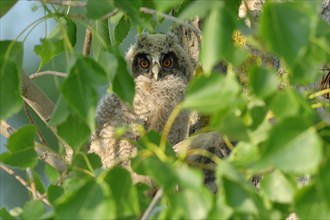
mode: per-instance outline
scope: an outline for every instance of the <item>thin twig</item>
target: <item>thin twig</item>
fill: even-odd
[[[43,121],[48,125],[48,121],[49,121],[51,117],[55,107],[55,105],[51,99],[36,85],[33,82],[22,70],[22,95],[24,100],[42,120]],[[73,153],[73,149],[58,135],[55,127],[53,126],[49,126],[50,130],[54,133],[63,146],[64,146],[66,155],[66,159],[70,164],[72,157]]]
[[[32,74],[28,77],[31,79],[33,79],[43,76],[48,75],[52,75],[65,78],[66,76],[67,78],[67,74],[62,72],[53,71],[49,70],[45,71]]]
[[[86,29],[85,37],[84,41],[83,50],[83,56],[89,56],[90,52],[91,43],[92,39],[92,34],[91,27],[89,24]]]
[[[164,13],[157,11],[156,10],[144,7],[141,7],[140,10],[140,12],[147,14],[157,15],[165,18],[174,22],[182,25],[187,27],[193,31],[197,34],[200,35],[202,34],[200,30],[194,26],[190,24],[189,23],[179,19],[173,16],[168,15]]]
[[[46,3],[58,5],[64,6],[75,7],[86,7],[87,5],[86,1],[79,1],[63,0],[41,0],[41,2]]]
[[[232,151],[234,148],[233,144],[231,143],[228,137],[228,136],[225,135],[223,138],[225,143],[230,150]]]
[[[163,194],[163,189],[161,189],[163,188],[159,189],[151,202],[141,218],[141,220],[145,220],[149,219],[150,215],[157,203],[161,198]]]
[[[31,168],[27,168],[26,171],[27,172],[30,184],[31,187],[33,200],[36,200],[38,198],[37,194],[36,185],[34,180],[33,175]]]
[[[0,164],[0,168],[9,174],[13,176],[28,190],[33,193],[33,190],[31,188],[24,179],[17,175],[13,170],[1,163]],[[47,199],[43,197],[43,195],[37,191],[36,192],[37,198],[44,202],[46,205],[51,206],[51,205]]]

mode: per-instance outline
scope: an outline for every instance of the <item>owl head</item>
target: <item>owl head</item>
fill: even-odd
[[[138,38],[136,42],[129,50],[126,55],[126,58],[131,69],[134,78],[138,78],[139,76],[143,76],[148,78],[151,80],[159,81],[164,80],[170,76],[173,77],[178,77],[187,82],[191,78],[193,70],[192,62],[185,50],[181,47],[175,35],[171,33],[166,34],[144,34]]]

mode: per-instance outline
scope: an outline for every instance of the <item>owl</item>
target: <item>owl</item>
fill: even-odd
[[[154,130],[160,132],[162,131],[171,113],[178,104],[183,101],[188,83],[192,76],[194,67],[193,61],[173,33],[167,34],[145,34],[139,37],[134,45],[130,47],[126,55],[127,62],[135,82],[135,95],[132,108],[125,104],[114,94],[109,94],[102,98],[97,108],[97,117],[98,129],[91,139],[90,151],[94,152],[100,156],[104,167],[111,167],[119,163],[130,170],[130,158],[136,154],[136,148],[132,142],[139,139],[141,135],[139,131],[139,127],[143,127],[146,131]],[[189,116],[188,112],[182,111],[176,118],[170,130],[168,138],[169,143],[174,145],[187,138],[189,130]],[[124,135],[118,137],[116,130],[120,127],[124,127],[128,128]]]

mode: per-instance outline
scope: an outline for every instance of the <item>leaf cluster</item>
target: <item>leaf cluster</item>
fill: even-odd
[[[56,128],[56,135],[73,149],[73,155],[66,171],[62,173],[45,163],[45,171],[49,184],[45,185],[40,180],[39,174],[35,173],[36,190],[45,194],[50,205],[46,205],[40,200],[31,198],[23,207],[14,210],[0,209],[1,219],[139,219],[154,201],[150,195],[155,189],[142,183],[134,183],[130,172],[120,167],[115,167],[109,170],[103,169],[99,158],[93,154],[86,154],[85,147],[96,126],[94,117],[98,100],[98,88],[110,82],[110,87],[124,102],[132,103],[134,95],[134,82],[128,70],[120,45],[132,30],[153,32],[158,24],[169,17],[175,22],[185,25],[188,20],[198,16],[204,20],[200,60],[203,73],[191,81],[182,107],[186,110],[197,111],[211,118],[207,128],[237,142],[229,157],[215,161],[214,169],[218,191],[213,195],[203,183],[203,173],[201,169],[189,167],[182,158],[177,158],[169,145],[164,152],[160,147],[161,135],[154,132],[147,133],[137,144],[140,153],[132,160],[133,170],[140,175],[152,177],[156,187],[162,191],[161,197],[148,215],[152,218],[175,219],[282,219],[294,212],[302,219],[327,219],[330,215],[330,194],[329,189],[330,145],[329,102],[321,98],[323,94],[306,86],[317,82],[323,74],[319,69],[323,64],[330,64],[330,26],[320,18],[320,1],[275,2],[269,1],[264,4],[256,29],[246,26],[245,19],[253,20],[251,14],[244,18],[237,17],[241,1],[220,1],[188,0],[172,1],[140,0],[109,0],[99,1],[89,0],[81,3],[83,8],[41,3],[41,9],[47,13],[44,19],[55,19],[57,24],[53,31],[35,46],[35,53],[41,58],[39,70],[58,55],[64,53],[67,59],[67,77],[60,83],[56,106],[48,126]],[[0,41],[1,74],[1,108],[0,115],[2,121],[8,119],[22,108],[24,93],[21,88],[22,82],[23,42],[13,41]],[[37,128],[33,125],[26,125],[8,137],[7,152],[1,154],[1,163],[22,169],[35,167],[39,155],[34,152]],[[87,57],[76,51],[77,38],[83,38],[76,33],[78,24],[90,29],[93,35],[92,54]],[[278,57],[281,64],[281,70],[257,61],[250,62],[252,56],[249,45],[258,50],[262,59],[269,55]],[[215,67],[221,60],[227,64],[227,74],[219,74]],[[244,43],[238,43],[232,39],[237,30],[244,35]],[[240,83],[240,66],[249,63],[245,68],[246,83]],[[1,9],[1,17],[12,6],[12,2],[6,1]],[[251,178],[261,176],[257,189],[249,182]],[[301,185],[301,177],[308,178],[307,184]],[[306,88],[302,92],[296,88],[302,86]]]

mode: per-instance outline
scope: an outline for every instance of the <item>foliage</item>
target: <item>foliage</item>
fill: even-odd
[[[66,53],[68,77],[60,85],[56,107],[49,126],[56,126],[59,137],[74,149],[72,163],[64,173],[59,173],[46,163],[46,173],[50,185],[36,187],[40,192],[44,186],[50,206],[32,198],[18,211],[1,209],[1,219],[135,219],[141,217],[153,199],[146,196],[146,191],[153,190],[142,184],[134,184],[128,171],[122,168],[102,169],[99,158],[92,154],[86,154],[84,147],[95,128],[94,116],[98,98],[97,89],[110,81],[110,88],[125,102],[132,103],[134,95],[134,84],[120,49],[120,45],[131,29],[154,31],[155,25],[163,19],[162,13],[168,14],[171,10],[180,21],[198,16],[205,20],[200,60],[204,72],[203,76],[196,76],[190,84],[183,107],[190,110],[196,110],[210,117],[209,130],[215,130],[238,143],[229,157],[217,161],[216,172],[218,192],[213,195],[203,184],[203,176],[200,169],[190,167],[182,160],[174,155],[170,148],[164,152],[159,147],[161,140],[160,135],[153,132],[146,134],[138,144],[139,153],[133,160],[133,168],[137,173],[150,176],[163,191],[161,199],[152,212],[152,218],[173,219],[242,219],[284,219],[293,211],[302,219],[329,219],[330,195],[329,191],[330,141],[330,124],[319,115],[317,107],[323,106],[323,111],[329,112],[329,104],[320,100],[313,90],[297,91],[296,87],[312,83],[320,78],[319,66],[329,64],[330,50],[329,40],[330,34],[329,26],[320,17],[320,5],[312,1],[277,3],[268,1],[264,6],[257,29],[248,28],[243,19],[238,19],[237,14],[240,1],[211,1],[205,4],[202,0],[192,1],[188,0],[174,1],[138,0],[132,1],[114,0],[100,1],[88,0],[78,17],[70,7],[41,3],[47,15],[44,19],[56,19],[57,27],[35,47],[35,53],[41,58],[40,69],[60,53]],[[21,76],[23,51],[21,41],[1,41],[1,120],[8,119],[22,108]],[[13,133],[7,143],[8,152],[1,154],[1,163],[22,169],[35,167],[37,156],[33,149],[36,132],[35,125],[27,125]],[[254,61],[246,68],[247,84],[239,83],[239,67],[252,56],[245,47],[234,42],[232,36],[237,30],[244,34],[246,42],[265,54],[271,53],[279,57],[286,70],[281,74],[275,73],[274,68]],[[77,37],[76,24],[81,24],[92,29],[94,56],[84,57],[73,50]],[[212,69],[221,59],[228,63],[228,73],[223,76]],[[255,189],[248,181],[253,175],[262,175],[259,191]],[[303,187],[298,184],[297,176],[309,176],[309,183]],[[142,13],[141,6],[157,10],[156,16]],[[6,8],[1,8],[1,15],[13,5],[6,2]]]

